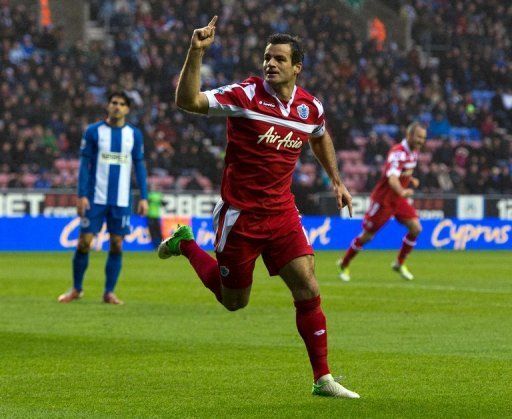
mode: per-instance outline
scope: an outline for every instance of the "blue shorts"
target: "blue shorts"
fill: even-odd
[[[130,233],[130,221],[131,207],[122,207],[110,205],[101,205],[91,203],[91,208],[85,212],[85,216],[81,218],[81,233],[88,233],[97,234],[101,229],[105,220],[107,224],[107,231],[112,234],[124,236]]]

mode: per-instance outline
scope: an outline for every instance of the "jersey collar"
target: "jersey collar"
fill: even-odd
[[[401,144],[405,149],[408,153],[411,153],[411,150],[407,141],[408,140],[404,138],[401,143]]]
[[[266,92],[272,96],[277,102],[279,106],[281,112],[283,116],[288,117],[290,112],[291,106],[294,100],[295,95],[297,90],[297,86],[295,84],[294,86],[290,100],[287,102],[286,106],[281,102],[273,88],[264,80],[263,83],[264,88]]]

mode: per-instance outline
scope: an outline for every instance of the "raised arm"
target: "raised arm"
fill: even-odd
[[[333,189],[337,202],[338,209],[341,209],[347,206],[351,218],[352,216],[352,199],[351,195],[341,180],[338,169],[335,152],[332,140],[328,132],[325,130],[323,135],[319,137],[310,137],[310,143],[313,153],[324,169],[331,180]]]
[[[206,49],[213,43],[215,32],[215,24],[218,16],[214,16],[207,26],[199,29],[195,29],[193,33],[190,46],[180,75],[176,92],[175,100],[178,107],[190,112],[202,114],[207,114],[209,105],[208,100],[205,94],[200,92],[201,79],[200,78],[200,70],[202,62],[202,58]]]

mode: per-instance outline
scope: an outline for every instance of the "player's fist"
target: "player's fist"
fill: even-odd
[[[350,217],[352,217],[352,197],[350,193],[343,183],[338,185],[333,185],[334,193],[336,197],[338,209],[340,210],[343,208],[347,207]]]
[[[419,179],[418,179],[414,177],[412,177],[410,181],[413,188],[418,188],[420,184],[420,183]]]
[[[137,209],[138,214],[143,216],[147,215],[148,209],[148,201],[145,199],[141,199],[138,204],[138,211]]]
[[[89,201],[87,197],[78,197],[77,202],[77,214],[81,217],[83,217],[85,214],[86,210],[90,209],[90,206]]]
[[[414,194],[414,190],[410,188],[407,188],[402,191],[401,195],[403,198],[407,198],[413,196]]]
[[[214,16],[207,26],[199,29],[195,29],[192,36],[191,43],[191,49],[205,49],[209,47],[213,43],[214,39],[215,31],[215,24],[218,17]]]

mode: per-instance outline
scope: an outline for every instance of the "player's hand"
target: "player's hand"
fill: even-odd
[[[408,198],[414,195],[414,190],[410,188],[409,188],[402,190],[401,196],[404,198]]]
[[[141,199],[138,204],[138,208],[137,210],[138,214],[144,216],[147,214],[148,210],[148,201],[145,199]]]
[[[345,207],[347,207],[349,212],[350,217],[352,217],[352,197],[347,189],[343,183],[339,185],[334,185],[333,187],[334,193],[336,197],[338,210],[340,210]]]
[[[418,188],[420,184],[420,183],[419,179],[418,179],[414,177],[412,177],[410,181],[411,184],[413,188]]]
[[[211,20],[207,26],[199,29],[195,29],[192,36],[191,43],[191,49],[201,49],[203,50],[208,48],[212,44],[214,40],[215,30],[215,24],[218,18],[216,14]]]
[[[78,197],[77,202],[77,214],[81,217],[83,217],[85,214],[86,210],[90,209],[90,205],[89,201],[87,197]]]

